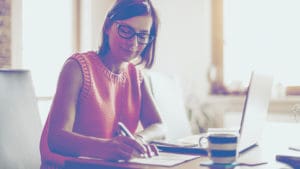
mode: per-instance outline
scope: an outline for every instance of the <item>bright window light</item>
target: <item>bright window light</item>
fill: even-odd
[[[224,65],[224,79],[225,83],[229,84],[235,81],[240,81],[246,84],[250,76],[250,72],[253,70],[262,70],[266,72],[270,72],[274,75],[275,81],[278,85],[280,83],[283,85],[300,85],[300,80],[299,76],[300,68],[300,52],[299,48],[300,40],[300,24],[299,20],[300,12],[299,8],[300,4],[300,0],[224,0]]]
[[[70,56],[73,50],[72,45],[72,0],[23,0],[23,61],[23,68],[31,70],[34,85],[37,96],[53,96],[56,86],[59,73],[66,58]]]

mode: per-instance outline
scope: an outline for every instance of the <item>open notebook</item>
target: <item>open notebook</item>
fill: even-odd
[[[219,128],[217,130],[213,129],[209,129],[208,132],[216,132],[220,131],[235,132],[239,132],[240,136],[239,149],[241,153],[257,145],[262,133],[264,124],[266,120],[268,109],[268,107],[272,89],[273,78],[269,75],[253,72],[251,75],[250,81],[245,101],[240,124],[239,129],[235,131],[227,129]],[[160,150],[170,152],[184,153],[203,154],[207,154],[206,147],[199,147],[198,141],[201,135],[188,136],[188,137],[177,140],[174,142],[154,141],[156,142],[152,142],[157,145]]]
[[[178,165],[187,161],[189,161],[201,157],[194,155],[178,154],[162,152],[158,155],[160,156],[154,156],[150,158],[133,158],[128,161],[123,161],[121,160],[117,162],[111,162],[105,161],[101,159],[97,158],[84,157],[74,158],[72,161],[76,163],[92,164],[106,166],[104,165],[111,166],[109,165],[120,166],[120,167],[124,164],[132,163],[133,164],[142,164],[147,165],[164,166],[169,167],[173,166]]]

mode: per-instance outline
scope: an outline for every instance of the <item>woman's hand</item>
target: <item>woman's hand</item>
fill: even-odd
[[[147,149],[142,144],[135,140],[125,136],[117,136],[105,142],[102,147],[96,150],[101,158],[105,160],[115,161],[120,160],[128,160],[133,157],[142,157],[147,153]]]
[[[144,146],[146,150],[146,152],[145,156],[150,157],[154,156],[158,156],[159,155],[159,151],[157,147],[153,144],[149,144],[145,141],[141,135],[137,134],[133,137],[135,137],[135,139],[139,144]]]

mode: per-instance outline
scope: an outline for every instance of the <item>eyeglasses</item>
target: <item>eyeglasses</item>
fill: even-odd
[[[145,44],[151,43],[154,38],[154,36],[144,32],[135,32],[134,28],[131,27],[131,26],[118,23],[119,22],[115,22],[117,25],[118,31],[118,35],[123,38],[126,39],[130,39],[136,35],[138,43],[142,45],[147,45]]]

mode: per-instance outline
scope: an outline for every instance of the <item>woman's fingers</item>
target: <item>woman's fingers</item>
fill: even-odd
[[[151,144],[146,144],[145,146],[147,150],[147,153],[148,157],[158,156],[159,155],[159,151],[155,145]]]
[[[142,145],[140,144],[135,140],[128,137],[122,136],[118,136],[118,138],[116,138],[116,142],[117,141],[119,145],[117,146],[121,149],[119,150],[122,151],[129,153],[132,157],[139,157],[144,156],[142,155],[146,153],[146,148]]]
[[[123,141],[124,141],[124,143],[133,148],[140,154],[144,154],[148,151],[147,150],[142,143],[138,142],[136,139],[132,139],[128,137],[125,137]]]
[[[114,157],[121,160],[128,160],[133,157],[151,157],[159,155],[159,152],[156,146],[152,144],[144,144],[140,142],[139,143],[136,139],[132,139],[128,137],[124,136],[118,136],[113,139],[114,144],[112,145],[115,153],[116,154],[118,154]]]
[[[159,151],[157,147],[155,146],[157,145],[151,144],[150,143],[150,147],[152,151],[154,154],[154,155],[158,156],[159,155]]]

